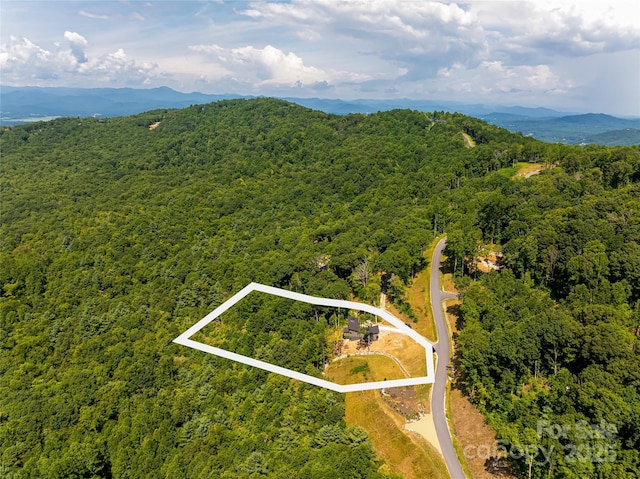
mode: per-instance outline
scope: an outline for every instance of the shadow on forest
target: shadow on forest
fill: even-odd
[[[461,304],[455,304],[447,306],[446,310],[446,314],[449,316],[454,315],[456,318],[455,328],[459,331],[464,327],[464,322],[461,316]],[[456,333],[453,334],[457,337]]]
[[[448,257],[441,262],[440,270],[442,274],[453,274],[454,270],[453,267],[453,263]]]

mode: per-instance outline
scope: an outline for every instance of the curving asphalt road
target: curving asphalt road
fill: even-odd
[[[437,356],[437,363],[434,382],[431,395],[432,413],[438,440],[448,469],[449,474],[452,479],[462,479],[466,478],[454,448],[446,417],[445,402],[446,387],[448,379],[448,369],[450,354],[450,336],[443,312],[442,301],[448,298],[456,297],[457,295],[440,291],[440,266],[442,253],[447,238],[443,238],[436,246],[432,257],[430,283],[430,298],[437,331],[438,341],[434,346]]]

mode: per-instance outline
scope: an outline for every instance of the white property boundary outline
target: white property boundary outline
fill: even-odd
[[[172,341],[173,342],[208,353],[255,367],[301,381],[342,393],[386,388],[391,387],[409,386],[433,383],[435,379],[433,355],[433,345],[425,338],[406,325],[400,320],[385,310],[366,304],[350,301],[316,297],[252,282]],[[320,306],[325,306],[364,311],[380,317],[395,326],[400,332],[412,338],[425,349],[427,372],[426,376],[408,378],[404,379],[345,385],[338,384],[309,375],[290,370],[270,363],[252,358],[198,342],[189,338],[253,291],[257,291],[277,296]]]

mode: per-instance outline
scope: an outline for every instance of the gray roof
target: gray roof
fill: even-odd
[[[359,331],[359,322],[358,318],[353,317],[349,316],[351,317],[348,317],[348,330],[351,331],[355,331],[355,332]]]

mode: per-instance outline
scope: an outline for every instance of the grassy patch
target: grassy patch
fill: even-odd
[[[408,301],[411,306],[418,317],[418,322],[413,325],[414,329],[429,340],[434,342],[437,341],[437,334],[431,306],[430,295],[430,278],[431,262],[434,250],[441,236],[432,241],[428,248],[423,252],[423,256],[427,262],[427,266],[416,275],[408,291]],[[430,397],[432,384],[415,386],[415,393],[430,412]],[[421,360],[421,365],[426,374],[426,359],[422,353]],[[404,365],[409,371],[408,364],[410,359],[403,356],[402,359]],[[407,354],[412,354],[408,350]]]
[[[360,426],[367,430],[375,449],[388,465],[391,471],[402,474],[406,479],[412,479],[435,478],[444,479],[448,478],[445,464],[436,452],[425,441],[414,435],[404,431],[404,419],[385,405],[378,391],[364,391],[346,394],[346,423],[351,426]]]
[[[397,349],[389,351],[388,352],[396,357],[407,371],[413,376],[422,376],[426,375],[426,362],[425,349],[412,339],[406,336],[402,335],[400,339],[401,346]]]
[[[449,299],[445,301],[445,317],[449,325],[449,327],[453,335],[458,335],[460,331],[459,332],[458,324],[459,326],[458,319],[459,319],[457,315],[452,313],[456,311],[462,303],[462,301],[458,299]]]
[[[430,399],[432,384],[425,384],[423,385],[419,385],[414,387],[415,393],[416,395],[423,405],[426,413],[431,413],[431,404]]]
[[[412,325],[417,331],[429,340],[436,341],[436,335],[430,300],[430,265],[415,277],[411,286],[408,291],[408,301],[418,318],[418,322]],[[430,250],[432,255],[433,250],[433,246]]]
[[[406,378],[399,366],[394,360],[385,356],[377,355],[369,355],[365,356],[351,356],[331,363],[326,373],[327,378],[338,384],[353,384],[365,382],[380,381]]]
[[[501,168],[497,170],[496,169],[496,173],[503,177],[510,178],[514,177],[518,172],[519,168],[517,166],[515,167],[511,167]]]
[[[504,177],[508,178],[523,177],[526,173],[542,168],[542,164],[533,164],[525,162],[517,162],[514,166],[497,169],[496,173]]]
[[[407,299],[418,318],[417,323],[411,324],[413,328],[429,340],[435,342],[437,339],[437,335],[433,317],[430,299],[430,273],[432,256],[436,245],[441,238],[440,236],[432,241],[428,248],[423,252],[423,256],[427,262],[427,266],[414,277],[411,285],[407,292]],[[391,312],[395,315],[395,310]]]
[[[368,362],[365,361],[364,363],[357,366],[351,369],[350,374],[353,375],[357,375],[360,373],[365,373],[365,374],[370,371]]]
[[[452,273],[446,273],[442,275],[441,279],[443,287],[446,292],[455,293],[457,294],[458,292],[455,286]]]

